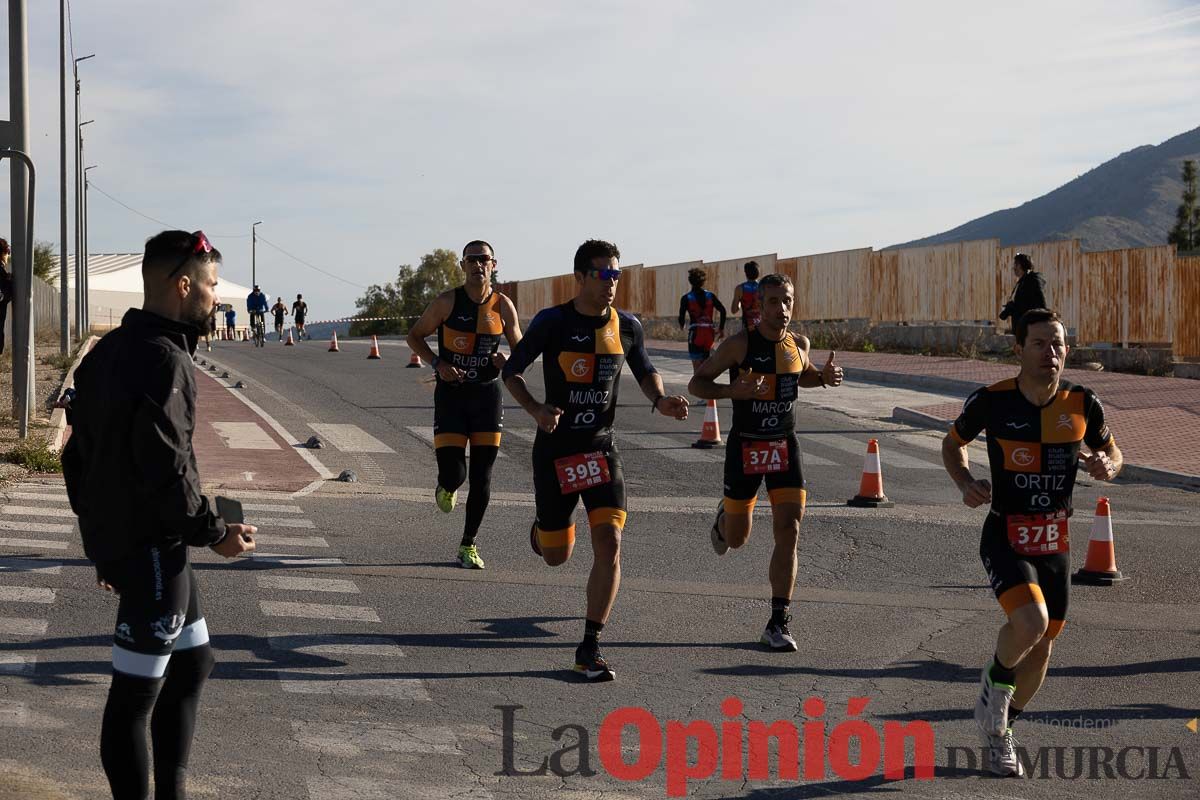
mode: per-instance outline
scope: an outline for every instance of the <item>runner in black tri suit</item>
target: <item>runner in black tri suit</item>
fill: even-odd
[[[575,536],[573,514],[580,496],[588,513],[594,557],[588,584],[584,638],[576,652],[574,669],[590,681],[612,680],[615,674],[600,652],[598,639],[613,605],[620,581],[620,537],[626,521],[625,492],[620,456],[613,442],[613,425],[622,365],[627,362],[653,410],[679,420],[687,419],[688,407],[686,397],[665,395],[662,380],[650,362],[644,347],[642,326],[635,317],[612,307],[620,274],[618,248],[607,241],[588,240],[577,250],[573,264],[578,293],[572,301],[539,312],[502,371],[510,393],[539,424],[532,455],[536,517],[530,532],[532,548],[551,566],[563,564],[571,555]],[[531,396],[522,374],[541,356],[547,402],[540,403]]]
[[[274,326],[280,342],[283,341],[283,333],[285,325],[285,316],[289,313],[287,307],[283,302],[282,297],[278,297],[275,305],[270,309],[274,316]]]
[[[726,309],[715,294],[704,289],[706,274],[702,268],[692,268],[688,274],[688,280],[692,287],[691,291],[681,297],[678,321],[682,329],[686,324],[688,331],[688,351],[694,374],[702,362],[708,358],[716,343],[725,337]],[[719,313],[720,319],[719,325],[714,323],[714,312]]]
[[[733,424],[727,440],[724,476],[724,496],[709,537],[718,556],[747,543],[759,488],[765,479],[773,515],[774,548],[769,569],[773,613],[759,641],[776,651],[796,651],[798,646],[789,629],[789,610],[797,573],[796,552],[806,498],[800,447],[795,432],[794,404],[800,387],[837,386],[843,382],[843,370],[835,365],[833,352],[820,370],[810,360],[808,338],[788,332],[795,293],[790,279],[773,273],[762,280],[763,317],[757,326],[729,337],[700,368],[689,384],[689,392],[706,399],[730,398],[733,402]],[[736,371],[737,379],[729,385],[715,383],[717,378],[728,370]]]
[[[1010,726],[1039,689],[1045,677],[1053,640],[1063,628],[1068,604],[1072,495],[1081,442],[1092,452],[1084,461],[1088,474],[1099,480],[1112,480],[1120,470],[1124,461],[1105,423],[1102,405],[1091,391],[1060,379],[1068,350],[1063,324],[1054,312],[1039,308],[1026,313],[1015,325],[1016,351],[1021,363],[1019,376],[978,390],[970,396],[942,444],[943,462],[970,508],[990,503],[981,538],[980,553],[994,593],[1009,619],[999,632],[993,663],[984,668],[974,716],[990,750],[990,770],[1001,775],[1023,775]],[[975,480],[968,469],[967,444],[986,429],[991,480]]]
[[[491,245],[480,239],[467,243],[460,266],[467,275],[464,286],[441,293],[410,330],[406,340],[412,351],[432,365],[436,375],[434,398],[434,444],[438,466],[438,484],[435,490],[435,502],[447,514],[455,507],[458,489],[468,478],[466,447],[470,443],[469,489],[463,535],[456,560],[464,568],[484,569],[475,540],[490,498],[490,475],[500,447],[502,424],[502,393],[497,379],[505,357],[497,352],[502,336],[514,348],[522,337],[514,303],[492,287],[491,278],[497,263]],[[436,331],[438,336],[438,355],[434,355],[424,339]]]
[[[307,303],[303,299],[301,294],[297,294],[296,300],[292,305],[292,312],[295,325],[297,329],[297,339],[304,339],[307,335],[306,330]],[[312,336],[308,336],[310,340]]]

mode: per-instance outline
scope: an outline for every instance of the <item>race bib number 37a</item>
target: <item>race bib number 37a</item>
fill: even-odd
[[[1065,511],[1048,514],[1020,515],[1007,515],[1006,520],[1007,535],[1010,545],[1017,554],[1029,556],[1050,555],[1069,552],[1069,532],[1068,519]]]
[[[611,478],[606,457],[601,451],[558,458],[554,463],[559,484],[563,494],[569,494],[610,482]]]
[[[742,446],[743,464],[743,473],[749,475],[774,473],[786,471],[789,467],[787,440],[776,440],[772,441],[745,441]]]

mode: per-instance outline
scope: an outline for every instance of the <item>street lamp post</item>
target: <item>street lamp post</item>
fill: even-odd
[[[74,190],[75,238],[75,320],[77,335],[83,339],[84,321],[84,310],[81,303],[83,297],[82,212],[82,155],[83,151],[82,126],[91,122],[80,122],[80,99],[81,89],[78,66],[80,62],[93,58],[96,54],[90,54],[73,60],[73,73],[75,85],[75,162],[74,176],[75,186]]]
[[[256,226],[263,223],[259,221],[252,224],[252,287],[257,285],[256,274]]]
[[[83,205],[83,251],[84,255],[83,284],[83,305],[84,309],[83,322],[85,331],[90,331],[90,314],[88,308],[89,289],[88,284],[88,254],[89,250],[88,239],[88,181],[87,172],[98,167],[100,165],[89,165],[83,170],[84,182]]]
[[[60,351],[64,356],[70,351],[69,286],[68,251],[67,238],[68,232],[67,193],[66,86],[66,0],[60,0],[60,188],[60,272],[59,279],[60,301]]]

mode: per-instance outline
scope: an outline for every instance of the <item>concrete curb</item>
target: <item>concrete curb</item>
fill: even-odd
[[[1126,463],[1117,480],[1123,481],[1140,482],[1192,490],[1200,490],[1200,476]],[[948,427],[945,420],[928,414],[904,407],[894,407],[892,417],[894,421],[945,431]]]
[[[63,440],[67,423],[65,408],[55,408],[51,416],[51,426],[55,429],[54,436],[50,445],[50,449],[56,452],[60,452],[63,446]],[[96,336],[90,336],[79,349],[74,362],[66,374],[59,396],[59,399],[68,388],[73,388],[73,381],[75,372],[83,358],[100,338]]]
[[[846,379],[882,384],[900,388],[919,389],[964,397],[985,384],[971,381],[932,376],[910,375],[846,367]]]

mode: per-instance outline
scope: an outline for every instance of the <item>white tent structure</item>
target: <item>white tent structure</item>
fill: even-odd
[[[119,325],[124,313],[131,307],[141,308],[143,301],[143,286],[141,272],[142,254],[102,254],[94,253],[89,256],[89,293],[88,304],[92,328],[106,329]],[[239,320],[246,318],[245,299],[252,289],[219,276],[217,293],[222,303],[230,303],[239,313]],[[68,255],[68,261],[71,313],[74,318],[74,255]],[[59,260],[55,257],[52,275],[59,276]]]

